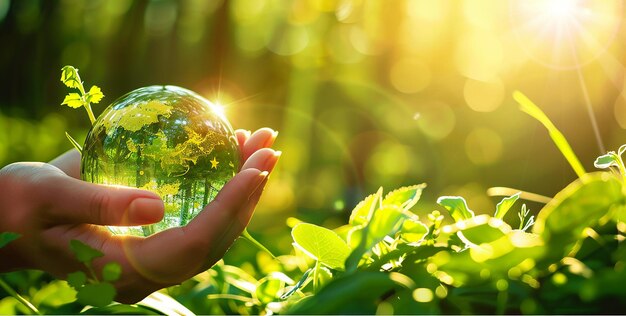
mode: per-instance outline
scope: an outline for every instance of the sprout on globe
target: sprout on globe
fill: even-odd
[[[69,87],[78,89],[79,93],[69,93],[62,104],[75,108],[85,107],[93,125],[82,147],[66,132],[67,137],[82,154],[80,171],[82,180],[98,184],[130,186],[156,192],[162,199],[165,206],[164,220],[152,225],[127,227],[117,226],[108,227],[113,233],[146,236],[172,227],[185,225],[199,213],[208,203],[212,201],[220,190],[240,170],[241,156],[236,136],[231,126],[219,108],[201,96],[189,90],[174,86],[150,86],[137,89],[117,99],[95,120],[90,104],[99,102],[104,95],[96,85],[86,91],[75,67],[67,66],[63,68],[61,81]]]

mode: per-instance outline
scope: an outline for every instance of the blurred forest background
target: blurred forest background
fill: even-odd
[[[90,126],[85,112],[60,105],[67,90],[60,81],[60,68],[68,64],[79,68],[84,82],[101,86],[106,98],[93,109],[98,114],[118,97],[139,87],[156,84],[171,84],[189,88],[222,105],[234,128],[256,129],[266,125],[281,132],[276,147],[284,153],[251,225],[251,231],[264,237],[282,231],[269,247],[291,249],[290,238],[284,221],[291,215],[333,228],[344,222],[354,204],[383,185],[387,191],[400,186],[425,182],[429,185],[418,207],[422,215],[436,208],[433,201],[440,195],[464,195],[476,213],[492,212],[495,199],[485,195],[490,186],[506,186],[551,196],[576,177],[541,125],[518,109],[510,94],[517,88],[534,100],[564,133],[587,170],[593,170],[593,159],[604,150],[613,150],[626,141],[626,96],[623,91],[626,42],[622,1],[569,1],[576,7],[558,0],[401,0],[397,1],[339,0],[140,0],[85,1],[81,0],[0,0],[0,166],[20,160],[48,161],[71,147],[63,132],[68,131],[82,142]],[[564,20],[559,9],[581,16],[575,25]],[[597,119],[599,142],[589,112]]]

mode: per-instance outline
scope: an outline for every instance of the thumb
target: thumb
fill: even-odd
[[[157,222],[163,218],[164,212],[164,205],[159,196],[152,192],[143,190],[125,187],[100,185],[86,182],[64,175],[47,177],[42,188],[44,192],[42,204],[46,206],[42,208],[48,217],[56,223],[86,223],[102,225],[120,225],[131,226],[151,224]]]

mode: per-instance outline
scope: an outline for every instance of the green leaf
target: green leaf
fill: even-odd
[[[105,254],[93,248],[78,240],[74,239],[70,241],[70,247],[73,252],[78,260],[83,263],[88,264],[94,259],[100,257],[101,257]]]
[[[20,308],[24,308],[24,311],[20,313],[22,314],[29,314],[29,310],[24,307],[24,305],[14,297],[12,296],[7,296],[1,299],[0,300],[0,315],[18,315],[18,309]]]
[[[324,267],[320,267],[319,271],[318,272],[318,280],[321,287],[322,287],[328,283],[333,279],[333,275],[331,271],[328,268]]]
[[[94,85],[95,86],[92,86],[87,94],[86,98],[87,102],[93,103],[95,104],[99,103],[104,96],[99,87]]]
[[[62,69],[62,73],[61,80],[67,87],[72,88],[79,88],[82,84],[82,82],[80,82],[80,78],[78,74],[78,69],[68,65],[69,66],[64,66]]]
[[[374,212],[372,219],[364,228],[356,230],[352,232],[351,238],[359,238],[359,245],[350,254],[346,261],[346,269],[352,273],[357,267],[363,255],[370,251],[372,247],[381,241],[387,236],[394,236],[401,228],[406,216],[401,208],[397,206],[392,205],[390,206],[384,206]],[[356,237],[355,234],[361,234],[361,237]]]
[[[4,232],[0,233],[0,248],[2,248],[4,247],[11,242],[21,237],[21,235],[16,233],[10,232]]]
[[[70,94],[66,95],[62,103],[62,105],[66,105],[72,108],[78,108],[84,105],[84,101],[78,93],[68,93]]]
[[[315,295],[292,306],[285,314],[310,314],[323,315],[354,314],[366,314],[371,315],[375,314],[377,304],[382,296],[394,289],[401,289],[407,286],[397,280],[404,276],[397,273],[365,272],[360,271],[344,277],[334,279],[324,287]]]
[[[118,280],[121,274],[121,266],[117,263],[113,262],[109,262],[103,267],[102,272],[103,279],[106,281],[112,282]]]
[[[267,278],[267,277],[260,280],[255,292],[254,295],[255,298],[264,305],[277,300],[284,287],[284,283],[282,280],[275,278]]]
[[[364,200],[357,204],[351,213],[349,223],[354,226],[362,225],[370,221],[373,211],[379,207],[380,207],[383,190],[381,186],[378,191],[374,194],[368,196]]]
[[[179,302],[170,296],[160,292],[156,291],[151,294],[138,303],[137,304],[144,308],[159,312],[159,314],[168,315],[194,315],[194,313],[184,306]]]
[[[85,273],[81,271],[76,271],[78,272],[69,273],[67,276],[67,281],[69,285],[77,289],[84,285],[86,283],[87,279],[86,275]]]
[[[32,303],[36,306],[40,307],[40,310],[43,306],[50,307],[58,307],[62,305],[70,303],[76,300],[76,296],[77,292],[72,288],[64,281],[58,280],[54,280],[39,289],[32,297]]]
[[[72,145],[82,154],[82,146],[71,136],[66,131],[66,136]]]
[[[618,157],[614,152],[610,152],[608,153],[600,156],[596,158],[594,162],[594,166],[597,168],[602,169],[606,169],[612,166],[619,167]]]
[[[348,246],[352,249],[356,249],[359,245],[361,242],[363,236],[362,233],[363,229],[364,231],[364,226],[360,225],[359,226],[355,226],[351,228],[347,235],[347,242]]]
[[[490,217],[489,215],[483,214],[470,219],[452,224],[457,228],[452,230],[458,230],[462,236],[459,236],[476,245],[493,242],[503,237],[512,231],[512,228],[502,220]],[[442,230],[448,230],[447,227]]]
[[[108,305],[113,302],[116,294],[116,291],[112,284],[104,282],[103,283],[87,284],[83,287],[79,289],[76,297],[80,303],[87,305],[91,305],[97,307],[103,307]]]
[[[589,173],[573,182],[555,196],[553,200],[549,203],[538,213],[533,232],[541,235],[549,250],[546,254],[549,261],[559,260],[571,249],[571,245],[578,241],[584,229],[597,223],[600,218],[610,213],[612,209],[624,204],[623,183],[614,174],[605,172]]]
[[[417,185],[402,187],[391,192],[387,194],[382,203],[384,205],[395,205],[407,210],[411,209],[418,201],[420,199],[422,191],[426,187],[426,183]]]
[[[554,125],[541,109],[530,100],[529,98],[519,91],[515,91],[513,94],[513,98],[520,104],[520,109],[534,118],[544,125],[553,141],[579,177],[586,173],[584,168],[575,154],[564,136]]]
[[[503,219],[506,214],[509,210],[519,198],[521,194],[521,192],[519,192],[509,197],[504,198],[497,204],[496,209],[494,216],[494,217],[499,219]]]
[[[340,270],[344,270],[344,263],[350,252],[348,245],[333,231],[319,226],[307,223],[301,223],[292,228],[292,236],[296,246],[305,252],[308,256],[333,269]]]
[[[456,222],[466,220],[471,218],[474,216],[474,212],[468,208],[467,204],[464,198],[459,196],[443,196],[437,199],[437,203],[447,209],[450,214]]]
[[[422,241],[428,233],[429,231],[428,227],[423,223],[418,220],[412,219],[408,219],[403,222],[401,230],[401,237],[405,240],[410,243],[417,243]]]
[[[152,309],[141,306],[120,304],[113,304],[113,305],[102,307],[95,307],[84,310],[79,314],[86,315],[159,315],[164,314],[156,312]]]
[[[367,227],[366,248],[369,249],[382,240],[387,236],[394,236],[400,229],[404,220],[406,217],[400,208],[392,205],[393,206],[384,206],[381,209],[377,210]]]
[[[221,266],[214,266],[213,269],[217,268],[221,268],[225,282],[226,282],[242,291],[252,294],[255,290],[258,280],[256,279],[247,272],[239,267],[228,265],[223,265]]]

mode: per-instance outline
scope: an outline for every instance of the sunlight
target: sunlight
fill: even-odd
[[[212,102],[214,106],[214,108],[221,116],[225,116],[225,110],[226,106],[223,104],[222,104],[220,100],[216,100]]]
[[[569,19],[576,15],[580,9],[578,1],[574,0],[551,0],[545,2],[546,10],[547,14],[552,17],[558,20]]]
[[[592,1],[588,0],[512,0],[510,8],[511,21],[518,43],[527,53],[530,58],[548,67],[558,69],[572,69],[579,68],[601,56],[613,41],[620,26],[623,6],[621,0]]]
[[[512,0],[511,5],[511,20],[518,43],[531,59],[549,68],[561,70],[576,69],[583,100],[589,116],[598,148],[601,153],[605,150],[593,109],[589,92],[582,73],[581,68],[602,56],[611,56],[607,51],[609,46],[613,43],[620,26],[623,13],[623,4],[621,0],[592,1],[588,0],[536,0],[520,1]]]

